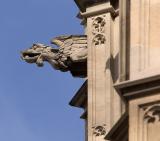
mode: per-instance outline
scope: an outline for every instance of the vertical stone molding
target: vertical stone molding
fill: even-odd
[[[111,48],[110,43],[111,27],[110,20],[111,22],[111,17],[110,13],[106,13],[105,16],[102,21],[106,24],[100,24],[96,25],[94,24],[97,19],[102,19],[98,17],[100,16],[89,17],[87,23],[88,33],[87,33],[90,37],[88,40],[88,127],[89,125],[88,130],[89,135],[88,137],[88,141],[92,141],[94,140],[98,141],[100,140],[104,140],[99,132],[101,129],[101,125],[106,124],[106,132],[110,130],[111,124],[110,117],[107,113],[111,113],[111,107],[110,103],[111,95],[111,88],[112,82],[110,70],[110,56],[111,56],[110,52]],[[105,65],[108,60],[108,66]],[[107,38],[108,42],[105,42]],[[94,128],[95,126],[94,131],[93,130],[93,126]]]
[[[87,24],[86,31],[88,38],[88,141],[105,141],[104,137],[109,131],[115,122],[120,118],[121,114],[121,108],[120,99],[113,87],[113,83],[119,80],[119,73],[118,75],[119,63],[118,55],[119,49],[119,44],[116,42],[119,41],[119,37],[118,33],[119,29],[119,21],[118,17],[112,17],[113,8],[109,0],[108,2],[103,3],[95,6],[89,7],[86,10],[87,14]],[[102,14],[97,11],[102,11],[105,7],[105,12],[104,10]]]
[[[133,79],[141,77],[146,77],[144,76],[159,74],[160,72],[160,68],[159,63],[160,65],[160,60],[158,59],[160,50],[159,42],[160,30],[159,25],[160,27],[160,15],[158,14],[160,11],[160,1],[158,0],[131,0],[130,3],[130,54],[130,78]]]
[[[129,1],[127,0],[119,0],[119,5],[120,9],[119,7],[120,24],[120,43],[119,41],[120,45],[120,81],[124,81],[129,79],[130,63],[130,53],[129,55],[130,49],[130,26],[129,22],[131,21],[129,21],[130,17],[129,19],[130,13],[130,8]]]

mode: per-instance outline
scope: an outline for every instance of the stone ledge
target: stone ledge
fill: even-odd
[[[114,85],[114,86],[118,93],[122,98],[126,100],[139,97],[143,97],[147,95],[151,95],[150,94],[155,92],[160,91],[160,75],[157,75],[149,77],[136,80],[127,81],[117,84]]]
[[[119,10],[116,10],[111,6],[107,7],[106,7],[102,9],[99,9],[96,11],[82,12],[84,13],[80,12],[81,17],[85,18],[90,17],[92,16],[101,14],[110,12],[113,17],[115,17],[119,15]]]

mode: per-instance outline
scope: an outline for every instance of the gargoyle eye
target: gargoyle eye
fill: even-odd
[[[58,49],[51,48],[51,52],[56,53],[58,53]]]

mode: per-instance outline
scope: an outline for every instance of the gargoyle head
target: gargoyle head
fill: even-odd
[[[59,51],[56,49],[52,48],[49,46],[43,45],[45,44],[35,43],[37,44],[33,44],[32,47],[26,50],[21,52],[21,58],[27,62],[28,63],[35,63],[39,66],[43,66],[43,62],[47,60],[45,60],[46,58],[44,57],[50,54],[50,53],[54,54],[52,53]]]

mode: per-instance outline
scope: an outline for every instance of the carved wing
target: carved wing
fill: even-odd
[[[65,61],[69,60],[73,62],[80,62],[85,60],[86,58],[87,60],[87,36],[83,35],[73,35],[71,36],[63,42],[64,43],[60,46],[59,51],[60,54],[59,54],[61,57],[61,61]]]

